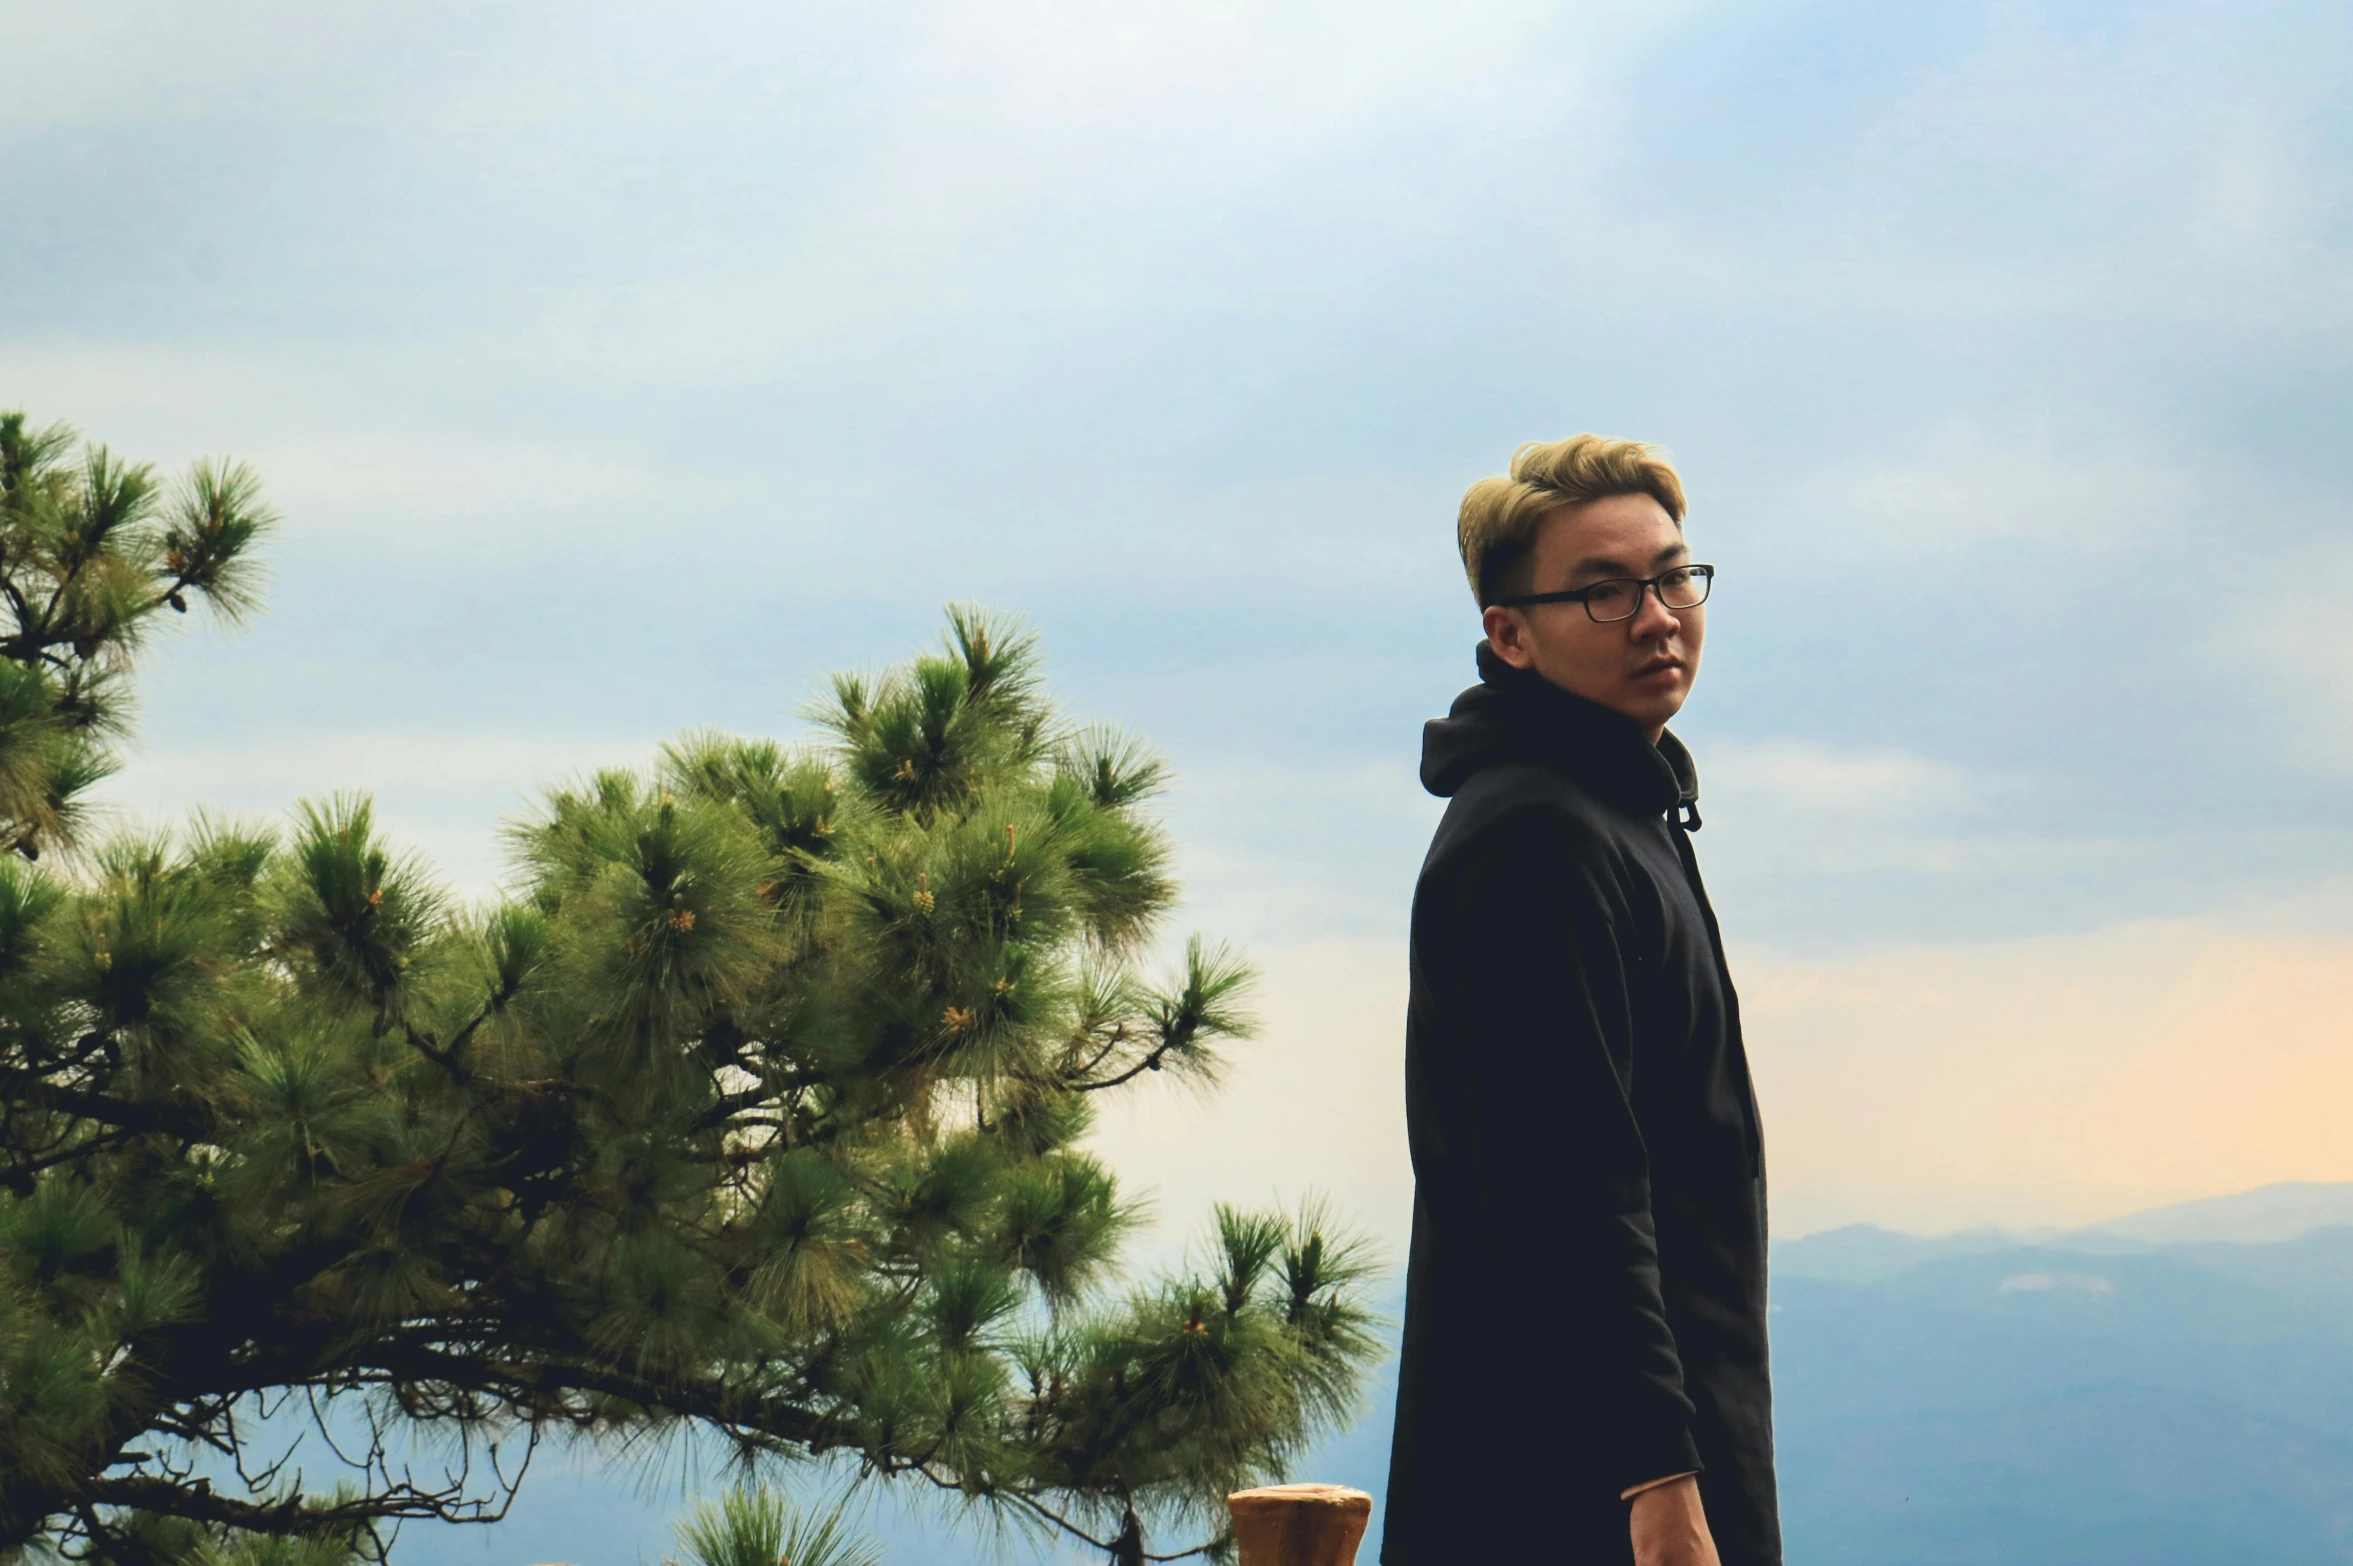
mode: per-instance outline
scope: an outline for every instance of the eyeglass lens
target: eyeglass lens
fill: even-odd
[[[1639,612],[1643,594],[1648,584],[1635,578],[1603,580],[1584,589],[1584,605],[1592,620],[1605,623],[1627,619]],[[1696,570],[1670,572],[1658,579],[1657,590],[1662,604],[1669,609],[1692,609],[1706,600],[1710,583],[1710,575]]]

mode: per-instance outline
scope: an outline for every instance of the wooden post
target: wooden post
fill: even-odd
[[[1227,1497],[1242,1566],[1354,1566],[1356,1551],[1369,1523],[1372,1497],[1363,1491],[1325,1484],[1293,1484],[1238,1491]]]

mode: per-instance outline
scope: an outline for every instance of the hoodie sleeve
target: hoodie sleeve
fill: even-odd
[[[1632,1102],[1634,1019],[1625,897],[1616,888],[1603,847],[1569,815],[1528,807],[1489,823],[1416,911],[1416,941],[1450,1027],[1423,1066],[1443,1158],[1442,1197],[1467,1243],[1456,1258],[1482,1271],[1499,1302],[1497,1330],[1543,1332],[1546,1352],[1533,1356],[1527,1395],[1546,1410],[1545,1425],[1571,1424],[1565,1445],[1602,1469],[1590,1477],[1613,1495],[1651,1480],[1700,1469],[1678,1349],[1665,1312],[1646,1151]]]

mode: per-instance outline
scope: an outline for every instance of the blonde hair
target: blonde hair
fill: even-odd
[[[1458,545],[1468,580],[1481,608],[1521,590],[1542,518],[1564,508],[1619,495],[1648,494],[1680,525],[1687,509],[1681,479],[1661,448],[1644,442],[1581,433],[1560,441],[1523,443],[1513,455],[1508,476],[1482,478],[1464,494],[1458,521]]]

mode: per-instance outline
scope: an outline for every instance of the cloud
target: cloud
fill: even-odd
[[[2000,1281],[1997,1292],[2079,1292],[2098,1297],[2113,1296],[2116,1291],[2113,1281],[2098,1274],[2064,1272],[2032,1272],[2009,1275]]]
[[[161,120],[219,115],[225,97],[236,96],[252,111],[297,105],[315,111],[333,103],[337,89],[369,76],[369,45],[382,37],[390,6],[351,4],[319,9],[291,0],[250,0],[231,9],[176,4],[173,0],[88,0],[69,11],[39,7],[13,7],[9,19],[11,68],[18,84],[0,100],[0,123],[52,126],[134,115]]]
[[[1002,0],[942,8],[921,52],[925,77],[964,90],[951,109],[968,113],[982,101],[1050,147],[1049,178],[1065,178],[1077,163],[1124,171],[1265,173],[1303,157],[1354,152],[1368,134],[1389,135],[1448,122],[1543,124],[1576,99],[1611,58],[1668,28],[1695,8],[1674,4],[1632,13],[1613,6],[1496,0],[1445,12],[1399,3],[1348,4],[1343,0],[1208,0],[1182,7]],[[1545,47],[1564,27],[1575,29],[1583,46],[1565,62]],[[1527,93],[1541,83],[1551,87],[1549,99]]]
[[[1741,809],[1807,815],[1834,814],[1845,828],[1860,819],[1885,821],[1943,817],[1970,810],[1983,801],[1987,785],[1948,763],[1899,749],[1857,750],[1791,740],[1759,742],[1720,742],[1710,748],[1705,776],[1710,795],[1731,800]]]
[[[62,419],[117,450],[170,469],[200,455],[232,454],[261,472],[269,499],[305,548],[318,543],[372,558],[447,559],[455,546],[475,565],[527,561],[558,540],[576,550],[643,539],[649,530],[720,519],[773,532],[773,506],[792,510],[784,492],[730,468],[662,462],[640,444],[550,430],[531,418],[474,419],[472,409],[422,394],[419,383],[440,372],[410,347],[359,347],[333,356],[277,345],[261,348],[24,344],[0,341],[9,371],[5,405],[24,408],[40,421]]]
[[[1132,1192],[1153,1194],[1157,1227],[1143,1247],[1153,1254],[1170,1255],[1192,1240],[1214,1201],[1250,1206],[1293,1205],[1312,1192],[1330,1195],[1341,1216],[1385,1244],[1400,1276],[1412,1194],[1402,1101],[1402,1042],[1406,979],[1402,946],[1371,941],[1315,943],[1254,951],[1262,971],[1259,1039],[1233,1050],[1234,1070],[1218,1093],[1192,1098],[1155,1086],[1140,1092],[1113,1094],[1090,1141]]]
[[[223,744],[167,738],[141,746],[123,772],[105,782],[91,795],[104,823],[122,829],[170,827],[200,811],[265,822],[284,821],[297,801],[356,791],[373,797],[379,829],[396,850],[421,853],[430,869],[466,897],[489,897],[501,878],[507,857],[500,827],[525,812],[544,787],[606,767],[650,763],[656,742],[644,736],[560,738],[549,734],[470,733],[437,727],[418,730],[305,730]]]
[[[1919,1229],[2085,1223],[2151,1206],[2284,1180],[2353,1180],[2353,1126],[2338,1111],[2353,1083],[2353,936],[2185,922],[2118,926],[2087,934],[1991,943],[1916,945],[1806,961],[1736,948],[1734,965],[1766,1117],[1779,1231],[1792,1234],[1857,1220]]]
[[[2353,623],[2344,610],[2353,597],[2353,539],[2290,534],[2247,566],[2231,562],[2217,572],[2214,591],[2227,599],[2222,611],[2208,620],[2198,641],[2205,654],[2245,692],[2250,706],[2263,713],[2282,753],[2341,778],[2353,772]],[[2311,521],[2345,523],[2342,515]]]
[[[1736,944],[1732,959],[1765,1117],[1776,1232],[1787,1237],[1858,1220],[1925,1232],[1980,1226],[2081,1225],[2168,1203],[2287,1180],[2353,1180],[2353,1123],[2340,1112],[2353,1086],[2353,933],[2176,922],[2120,925],[2087,934],[1990,943],[1923,943],[1803,960]],[[1194,1100],[1162,1090],[1113,1097],[1093,1141],[1131,1188],[1158,1193],[1161,1251],[1180,1246],[1213,1200],[1261,1203],[1322,1189],[1401,1253],[1412,1191],[1401,1095],[1406,955],[1402,940],[1370,939],[1260,948],[1262,1037],[1236,1050],[1233,1077],[1217,1095]],[[2353,888],[2337,888],[2339,930],[2353,923]]]
[[[1808,275],[1843,290],[1854,306],[1980,318],[1994,331],[2140,318],[2166,321],[2195,335],[2285,327],[2333,333],[2353,324],[2353,297],[2342,288],[2342,119],[2331,61],[2353,41],[2341,14],[2266,8],[2262,20],[2201,4],[2102,7],[2066,16],[2047,7],[1986,5],[1903,21],[1889,11],[1872,28],[1885,48],[1904,33],[1937,41],[1904,75],[1836,85],[1866,92],[1902,82],[1847,142],[1827,152],[1789,215],[1838,238]],[[1839,26],[1849,14],[1830,9],[1814,25]]]
[[[224,789],[240,795],[310,793],[341,788],[390,789],[474,788],[487,784],[526,787],[567,775],[648,760],[651,748],[642,740],[566,740],[543,734],[468,734],[439,728],[419,731],[307,731],[299,735],[212,748],[177,746],[149,749],[140,755],[136,769],[106,786],[122,790],[133,779],[137,796],[155,801],[201,796]]]
[[[2055,448],[2048,436],[2029,429],[2002,431],[1974,421],[1949,421],[1872,462],[1824,467],[1810,476],[1789,503],[1810,522],[1814,546],[1852,555],[1865,581],[1873,557],[1951,557],[1997,542],[2017,546],[2020,570],[2048,569],[2083,555],[2158,542],[2178,532],[2199,503],[2199,475],[2147,452]],[[1889,584],[1890,591],[1905,592],[1900,577]]]
[[[1403,765],[1374,763],[1328,766],[1236,763],[1230,760],[1182,769],[1167,814],[1179,846],[1188,920],[1247,943],[1297,943],[1304,933],[1351,937],[1403,929],[1415,875],[1443,803],[1426,794]]]

